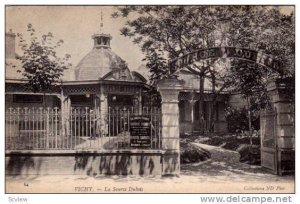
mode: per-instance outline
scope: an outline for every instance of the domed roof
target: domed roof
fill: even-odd
[[[111,51],[110,42],[112,39],[112,35],[103,33],[102,13],[101,15],[101,22],[100,31],[91,36],[94,42],[94,46],[92,50],[79,62],[75,69],[73,73],[74,73],[75,80],[79,81],[94,80],[101,80],[99,79],[107,80],[130,81],[139,81],[144,82],[147,80],[142,76],[137,73],[131,72],[127,66],[126,62],[113,52]]]
[[[79,63],[75,69],[75,79],[78,80],[98,80],[104,76],[108,73],[112,71],[121,69],[124,65],[125,61],[123,60],[113,52],[109,49],[101,48],[96,48],[94,47]]]

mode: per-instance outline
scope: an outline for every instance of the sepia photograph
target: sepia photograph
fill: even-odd
[[[5,154],[5,193],[105,194],[168,193],[220,193],[291,194],[295,192],[295,5],[4,5],[5,15],[5,119]]]

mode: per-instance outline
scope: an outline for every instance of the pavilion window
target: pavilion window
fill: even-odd
[[[204,120],[207,120],[208,119],[209,105],[207,101],[204,101],[203,104],[203,114]]]
[[[121,79],[125,80],[127,77],[125,70],[124,69],[120,71],[120,79]]]
[[[219,103],[221,102],[217,102],[216,104],[215,111],[215,120],[218,121],[219,121],[219,108],[220,104]]]
[[[132,107],[133,105],[133,97],[129,95],[109,95],[109,102],[110,106],[117,107],[115,106],[122,107]]]
[[[76,106],[92,106],[93,104],[93,95],[71,95],[70,97],[71,101],[71,105]]]
[[[186,121],[185,112],[186,106],[185,105],[185,101],[184,100],[180,100],[179,105],[179,118],[180,122],[185,122]]]
[[[43,96],[41,95],[36,95],[20,94],[14,94],[13,97],[13,102],[16,103],[43,103]]]
[[[104,45],[107,45],[108,43],[107,39],[104,39]]]
[[[194,105],[194,120],[199,120],[199,101],[197,101]]]

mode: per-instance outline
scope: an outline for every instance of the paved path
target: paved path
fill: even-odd
[[[281,177],[271,174],[267,172],[259,166],[250,165],[239,162],[240,156],[238,152],[229,150],[219,147],[198,143],[192,143],[198,146],[207,150],[211,153],[211,158],[207,161],[194,164],[185,164],[181,165],[181,174],[187,176],[191,175],[198,176],[199,179],[207,181],[220,182],[228,180],[232,181],[241,182],[250,182],[248,181],[256,182],[260,182],[264,181],[269,182],[275,182],[280,181],[289,182],[294,180],[294,176],[285,176]]]

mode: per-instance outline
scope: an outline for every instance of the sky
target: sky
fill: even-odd
[[[58,53],[62,56],[66,53],[70,54],[73,67],[77,65],[82,58],[93,48],[93,41],[91,36],[99,31],[100,26],[101,9],[103,13],[104,34],[105,33],[112,35],[111,47],[113,52],[114,52],[127,62],[130,69],[135,71],[142,63],[143,55],[138,46],[132,43],[131,39],[120,35],[120,28],[124,26],[127,20],[122,18],[114,19],[111,18],[111,13],[117,9],[115,7],[107,6],[13,6],[11,7],[6,7],[6,32],[10,29],[15,33],[26,33],[28,23],[31,23],[35,29],[38,37],[45,33],[52,32],[57,40],[62,39],[65,43],[59,48]],[[19,49],[17,52],[21,53]]]

